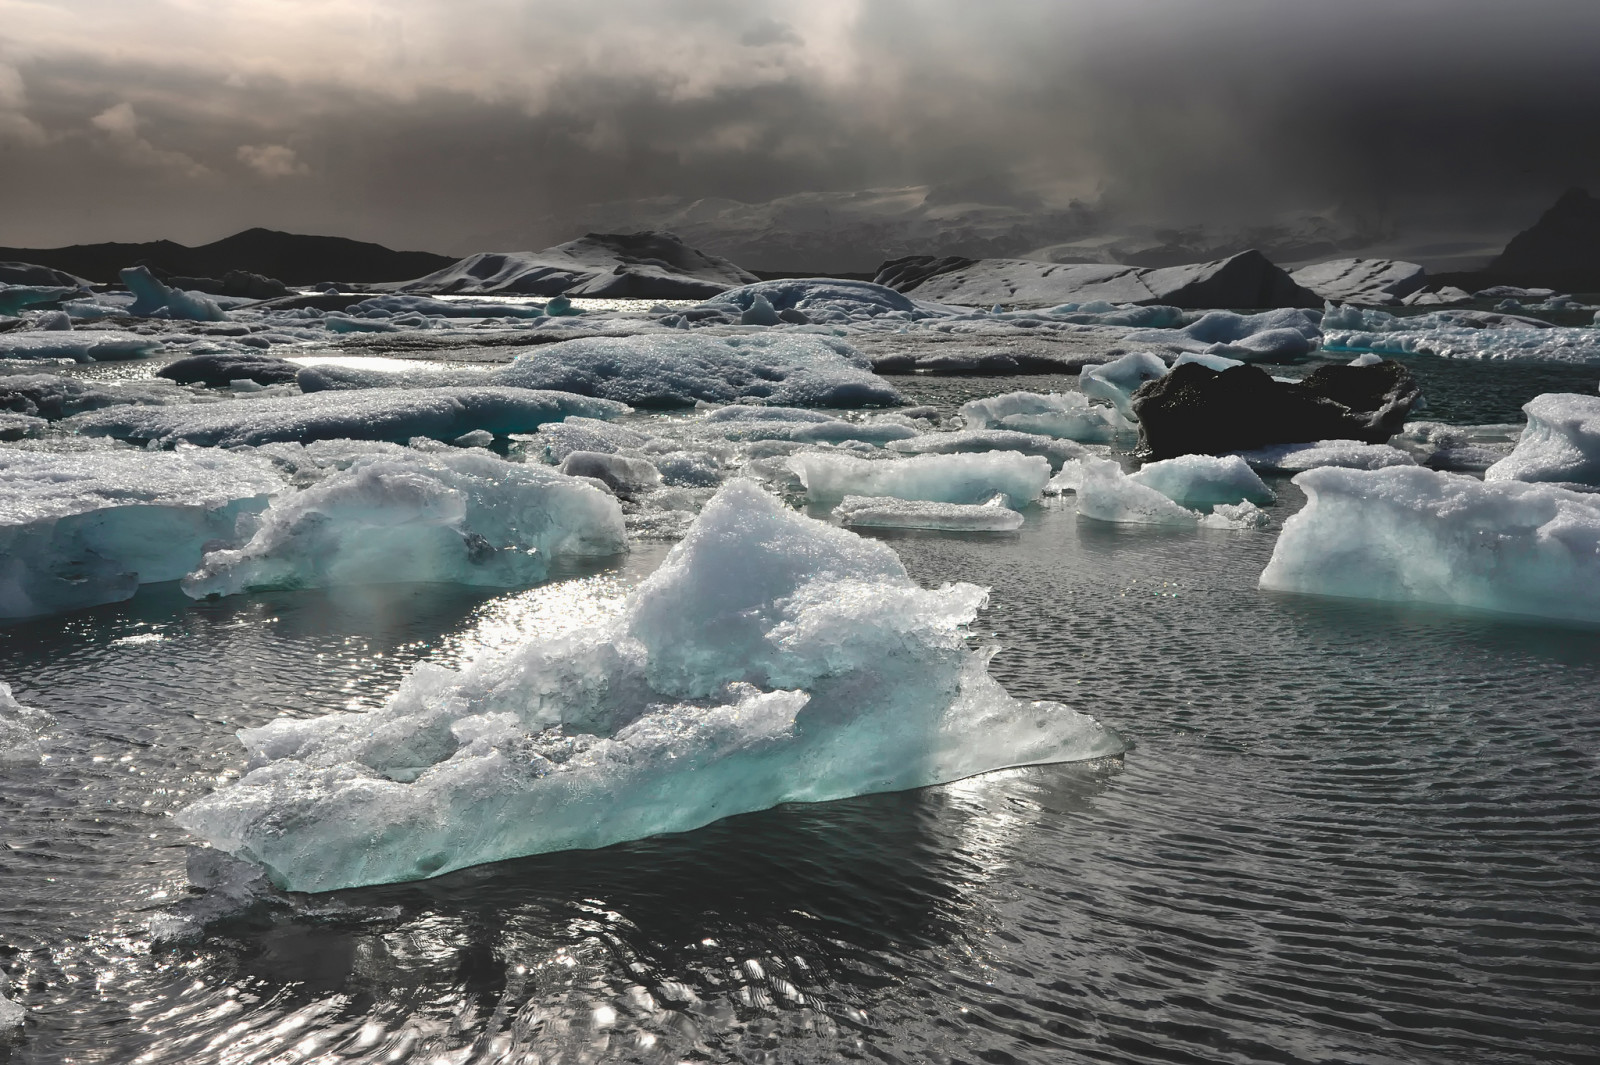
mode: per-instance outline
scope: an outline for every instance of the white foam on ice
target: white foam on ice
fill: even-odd
[[[250,540],[240,548],[208,552],[198,570],[184,579],[183,590],[194,599],[260,590],[403,582],[433,582],[508,588],[528,586],[544,579],[553,558],[615,555],[627,546],[621,511],[615,499],[589,484],[539,466],[510,463],[482,450],[396,451],[363,457],[314,486],[275,498]]]
[[[240,780],[179,813],[179,823],[223,849],[263,865],[279,887],[315,891],[417,878],[512,856],[594,847],[665,832],[685,831],[727,816],[791,801],[813,801],[928,785],[1006,766],[1107,756],[1123,749],[1115,734],[1061,704],[1013,700],[986,672],[988,653],[968,648],[964,630],[986,598],[971,584],[922,590],[887,546],[796,514],[746,480],[723,488],[616,619],[565,637],[530,640],[503,657],[478,662],[463,672],[420,666],[381,711],[281,721],[241,733],[254,767]]]
[[[347,438],[403,442],[419,436],[448,441],[479,428],[498,435],[533,432],[543,424],[574,415],[602,418],[616,417],[630,410],[625,404],[567,393],[508,387],[416,389],[360,389],[172,407],[122,407],[86,413],[64,421],[62,426],[80,433],[164,446],[186,443],[220,447]]]
[[[1242,458],[1236,455],[1216,456],[1194,454],[1146,464],[1130,478],[1136,482],[1153,488],[1181,506],[1191,509],[1209,509],[1219,504],[1234,505],[1244,502],[1267,504],[1275,500],[1274,494]]]
[[[1260,582],[1265,589],[1350,598],[1427,603],[1566,620],[1600,622],[1600,496],[1516,481],[1482,482],[1468,476],[1408,466],[1372,471],[1320,469],[1301,474],[1293,481],[1307,493],[1306,507],[1287,520]]]
[[[846,527],[878,527],[970,532],[1007,532],[1017,530],[1024,522],[1024,515],[1003,505],[1003,497],[998,497],[984,504],[958,504],[879,497],[847,496],[831,513]]]
[[[848,496],[885,497],[978,505],[1001,493],[1013,509],[1036,499],[1052,474],[1049,461],[1039,456],[1008,452],[962,453],[943,455],[924,455],[892,460],[865,459],[837,453],[805,452],[788,457],[786,466],[799,477],[812,502],[837,502]]]
[[[198,565],[208,542],[234,538],[239,516],[260,510],[283,484],[269,463],[257,457],[205,450],[160,453],[120,450],[62,453],[0,449],[0,617],[28,617],[131,598],[139,584],[179,579]]]
[[[1564,482],[1600,486],[1600,395],[1549,393],[1537,396],[1523,406],[1528,422],[1512,453],[1488,467],[1484,475],[1486,481]]]

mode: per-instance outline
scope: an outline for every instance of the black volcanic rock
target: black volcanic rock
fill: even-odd
[[[269,384],[293,382],[302,368],[299,364],[273,356],[226,353],[193,356],[170,363],[157,372],[158,376],[184,384],[200,383],[210,387],[226,387],[234,380],[250,380],[260,384]]]
[[[1600,201],[1584,190],[1574,188],[1563,194],[1535,225],[1515,236],[1485,271],[1486,275],[1514,284],[1541,285],[1588,291],[1600,290]]]
[[[296,285],[331,280],[365,283],[399,281],[437,270],[455,261],[451,257],[422,252],[398,252],[379,245],[336,237],[308,236],[256,228],[193,249],[170,241],[81,245],[52,249],[0,249],[0,260],[11,259],[69,272],[99,283],[115,283],[120,269],[143,262],[156,274],[192,278],[224,278],[231,271],[244,271]]]
[[[1198,363],[1186,363],[1141,386],[1132,396],[1132,406],[1140,424],[1139,452],[1149,459],[1164,459],[1186,454],[1220,454],[1280,444],[1349,439],[1382,444],[1402,428],[1406,416],[1422,394],[1409,370],[1392,359],[1370,366],[1324,366],[1299,383],[1278,382],[1258,367],[1245,365],[1218,372]]]

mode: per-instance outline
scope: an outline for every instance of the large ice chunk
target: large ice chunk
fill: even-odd
[[[1600,622],[1600,497],[1549,486],[1509,481],[1484,483],[1468,476],[1410,466],[1371,471],[1323,468],[1299,474],[1293,481],[1307,493],[1307,506],[1287,520],[1259,584],[1266,589],[1342,597],[1421,602],[1585,622]]]
[[[1299,472],[1322,467],[1333,467],[1368,470],[1397,466],[1416,465],[1415,459],[1405,451],[1383,444],[1369,444],[1354,440],[1325,440],[1312,443],[1275,445],[1237,453],[1254,469],[1282,472]]]
[[[926,455],[896,460],[869,460],[835,453],[807,452],[788,457],[787,465],[800,479],[813,502],[836,502],[848,496],[891,497],[899,499],[968,504],[985,503],[998,493],[1004,495],[1009,506],[1019,507],[1037,498],[1052,474],[1049,461],[1039,456],[1007,452],[963,453],[944,455]]]
[[[263,516],[253,537],[241,549],[212,551],[182,585],[193,598],[272,589],[400,582],[433,582],[495,587],[524,587],[545,579],[552,558],[617,554],[626,547],[622,513],[616,500],[596,487],[542,467],[511,463],[480,450],[427,452],[407,451],[361,458],[312,487],[276,499]]]
[[[583,338],[537,347],[494,375],[494,383],[566,391],[618,400],[640,407],[665,408],[692,406],[696,401],[728,403],[741,399],[757,399],[779,405],[847,407],[902,405],[901,395],[871,371],[871,361],[838,339],[811,334],[765,334],[753,336],[655,335],[624,337]]]
[[[160,338],[106,330],[51,331],[0,333],[0,359],[23,360],[70,360],[81,363],[124,360],[142,358],[156,353],[162,346]]]
[[[1209,509],[1219,504],[1232,505],[1247,501],[1256,504],[1268,504],[1275,500],[1274,494],[1242,458],[1238,456],[1188,455],[1146,464],[1131,478],[1138,483],[1153,488],[1179,505],[1191,509]]]
[[[120,270],[121,281],[136,298],[128,313],[140,317],[159,316],[183,320],[216,322],[227,320],[227,315],[215,301],[202,294],[173,288],[158,280],[146,267],[136,266]]]
[[[11,687],[4,682],[0,682],[0,765],[37,762],[43,753],[39,737],[53,722],[52,715],[23,705],[14,698]],[[3,1007],[0,1007],[0,1029],[5,1025]],[[0,1003],[6,1002],[1,996]]]
[[[92,412],[65,421],[62,426],[84,434],[166,446],[182,443],[226,447],[287,441],[300,442],[342,438],[404,442],[419,436],[448,441],[479,429],[499,435],[534,432],[540,425],[574,415],[601,418],[615,417],[630,410],[624,404],[567,393],[505,387],[421,389],[362,389],[174,407],[124,407]]]
[[[1053,468],[1059,468],[1063,463],[1088,453],[1080,444],[1034,433],[999,429],[970,429],[961,431],[928,433],[907,440],[893,441],[887,445],[890,450],[912,455],[975,453],[1010,451],[1045,457]]]
[[[1073,487],[1077,493],[1078,513],[1082,516],[1101,521],[1122,524],[1192,526],[1198,525],[1201,515],[1178,504],[1156,489],[1130,478],[1114,460],[1086,457],[1073,466],[1065,467],[1055,483],[1060,487]]]
[[[902,528],[968,532],[1015,531],[1024,523],[1024,515],[1003,505],[1003,497],[996,497],[988,503],[976,505],[904,500],[887,497],[848,496],[833,509],[833,514],[844,526]]]
[[[1099,757],[1122,750],[1113,732],[1058,703],[1022,703],[1006,695],[962,637],[986,593],[970,584],[922,590],[887,546],[796,514],[748,481],[735,481],[711,500],[688,533],[614,620],[559,639],[533,639],[503,658],[481,662],[460,673],[424,665],[381,711],[281,721],[240,734],[257,768],[177,815],[180,824],[225,850],[263,865],[281,887],[314,891],[417,878],[492,860],[689,830],[723,817],[788,801],[812,801],[927,785],[1009,765]]]
[[[0,617],[27,617],[129,599],[141,583],[177,580],[197,566],[208,541],[233,538],[240,515],[262,509],[282,484],[269,463],[254,457],[211,451],[157,453],[123,450],[71,453],[0,450]]]
[[[1508,480],[1576,483],[1600,486],[1600,396],[1577,394],[1548,393],[1537,396],[1522,407],[1528,418],[1526,427],[1511,454],[1490,466],[1483,475],[1488,482]]]
[[[965,424],[972,430],[1000,429],[1089,443],[1110,441],[1129,425],[1114,409],[1090,404],[1088,394],[1078,392],[1042,394],[1027,392],[1013,392],[968,402],[961,407],[959,412]],[[1110,399],[1108,392],[1100,391],[1100,397]]]

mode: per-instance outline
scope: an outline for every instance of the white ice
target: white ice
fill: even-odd
[[[172,288],[155,278],[146,267],[137,266],[120,270],[120,279],[135,298],[127,313],[141,317],[157,316],[180,320],[211,322],[225,321],[229,317],[216,301],[204,294]]]
[[[887,497],[847,496],[831,513],[846,527],[884,527],[969,532],[1015,531],[1024,523],[1023,515],[1003,505],[1003,496],[984,504],[964,504],[903,500]]]
[[[180,579],[198,565],[208,541],[233,539],[240,516],[262,510],[283,484],[269,463],[255,457],[210,450],[157,453],[127,450],[57,453],[0,449],[0,617],[28,617],[128,599],[140,584]]]
[[[574,415],[609,419],[629,411],[625,404],[567,393],[508,387],[419,389],[363,389],[169,407],[121,407],[84,413],[61,423],[79,433],[166,446],[182,443],[223,447],[345,438],[404,442],[419,436],[448,441],[478,429],[501,435],[532,432],[543,424]]]
[[[1009,451],[1045,457],[1056,470],[1065,462],[1088,453],[1076,442],[1033,433],[1001,429],[968,429],[954,432],[930,432],[910,439],[890,442],[887,446],[889,450],[912,455],[974,453]]]
[[[1323,318],[1324,348],[1329,351],[1370,352],[1386,355],[1423,354],[1451,358],[1560,361],[1582,363],[1600,362],[1600,331],[1592,327],[1559,327],[1536,319],[1507,314],[1468,310],[1440,310],[1403,318],[1375,309],[1342,306],[1330,308]]]
[[[898,499],[967,504],[985,503],[998,493],[1004,495],[1008,506],[1016,508],[1036,499],[1052,474],[1049,461],[1039,456],[1007,452],[964,453],[920,456],[890,460],[863,459],[835,453],[807,452],[788,457],[785,464],[799,477],[812,502],[836,502],[848,496],[891,497]]]
[[[1145,330],[1128,333],[1124,338],[1127,343],[1159,345],[1167,349],[1215,355],[1246,362],[1276,362],[1293,361],[1315,350],[1322,339],[1321,314],[1315,311],[1286,308],[1247,315],[1221,310],[1209,311],[1182,328],[1167,330]]]
[[[987,594],[971,584],[920,589],[888,546],[795,514],[748,481],[724,487],[615,620],[557,639],[532,638],[509,654],[457,671],[419,667],[384,709],[278,722],[240,733],[254,766],[242,779],[180,812],[178,822],[223,850],[263,865],[279,887],[315,891],[418,878],[494,860],[688,830],[724,817],[773,805],[924,786],[1006,766],[1107,756],[1123,749],[1116,734],[1059,703],[1012,700],[987,673],[988,652],[970,650],[963,636]]]
[[[253,537],[241,548],[209,552],[198,570],[183,580],[183,591],[195,598],[261,590],[403,582],[433,582],[495,587],[525,587],[544,579],[554,558],[614,555],[626,547],[623,518],[617,501],[596,487],[540,466],[510,463],[480,449],[425,452],[398,448],[365,456],[307,489],[279,496],[262,516]]]
[[[160,338],[107,330],[84,330],[62,331],[0,332],[0,359],[33,360],[70,360],[81,363],[125,360],[148,357],[163,348]]]
[[[1078,512],[1081,516],[1101,521],[1120,524],[1195,526],[1200,522],[1201,515],[1174,502],[1156,489],[1130,478],[1115,460],[1086,457],[1066,466],[1052,483],[1059,489],[1068,488],[1076,491]]]
[[[1514,481],[1480,482],[1473,477],[1412,467],[1377,470],[1317,469],[1294,478],[1307,495],[1306,507],[1287,520],[1260,582],[1265,589],[1352,598],[1428,603],[1566,620],[1600,622],[1600,496]]]
[[[16,700],[10,686],[0,681],[0,766],[37,763],[44,752],[39,738],[54,722],[50,714],[23,705]],[[5,1010],[0,1006],[0,1029],[5,1026]],[[6,1001],[0,995],[0,1004]]]
[[[589,451],[572,451],[564,458],[559,468],[562,473],[574,477],[584,477],[598,480],[620,495],[630,496],[660,485],[662,480],[660,472],[654,464],[643,458],[630,458],[619,454]]]
[[[1484,475],[1486,481],[1564,482],[1600,486],[1600,396],[1579,394],[1548,393],[1537,396],[1523,406],[1528,422],[1513,451],[1487,469]]]

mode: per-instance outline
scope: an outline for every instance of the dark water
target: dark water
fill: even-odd
[[[446,588],[402,587],[192,603],[170,588],[147,589],[127,604],[0,630],[0,677],[59,720],[46,765],[0,770],[0,968],[30,1012],[23,1039],[0,1062],[661,1061],[1589,1063],[1600,1031],[1600,633],[1385,606],[1267,596],[1254,586],[1276,533],[1168,532],[1080,523],[1070,508],[1039,510],[1017,536],[887,535],[919,580],[992,584],[979,635],[1006,646],[993,668],[1017,696],[1062,698],[1126,732],[1138,745],[1119,761],[1012,771],[945,787],[743,816],[682,836],[476,868],[427,883],[274,900],[216,923],[182,945],[155,944],[145,926],[185,898],[186,839],[166,815],[242,767],[233,730],[276,717],[379,704],[413,662],[581,621],[658,561],[661,548],[642,548],[619,570],[499,599]],[[1287,484],[1277,518],[1300,505]]]

